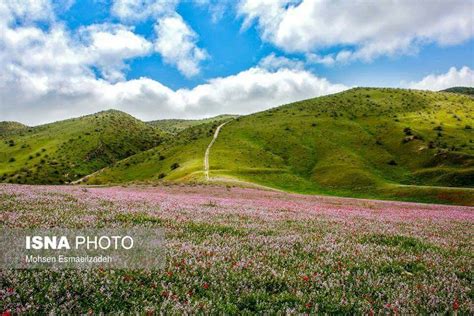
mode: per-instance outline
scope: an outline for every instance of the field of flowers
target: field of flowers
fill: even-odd
[[[74,186],[38,186],[0,185],[0,223],[2,227],[117,227],[126,226],[163,227],[166,233],[166,267],[161,270],[146,271],[114,270],[0,270],[0,313],[94,313],[137,312],[151,314],[213,313],[226,314],[263,312],[292,314],[326,312],[332,313],[401,314],[444,312],[474,313],[473,259],[474,208],[297,195],[251,189],[206,186],[122,187],[98,188]]]

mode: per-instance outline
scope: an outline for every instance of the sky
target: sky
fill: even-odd
[[[290,102],[338,92],[357,86],[392,87],[439,90],[454,86],[474,86],[474,0],[426,0],[422,1],[402,0],[345,1],[339,0],[164,0],[0,0],[0,120],[18,121],[31,126],[110,109],[122,110],[144,121],[167,118],[200,118],[223,114],[248,114]]]

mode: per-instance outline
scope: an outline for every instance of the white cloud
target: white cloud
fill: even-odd
[[[176,66],[179,71],[187,77],[191,77],[197,75],[200,71],[200,63],[208,57],[207,51],[197,46],[198,36],[176,11],[176,8],[180,0],[168,0],[164,1],[156,0],[114,0],[111,10],[112,14],[116,16],[123,22],[133,22],[146,20],[152,18],[156,20],[155,31],[157,38],[154,44],[155,51],[161,54],[165,63]],[[200,0],[195,4],[208,6],[210,10],[213,9],[213,18],[218,19],[220,14],[219,7],[209,0]]]
[[[266,109],[274,106],[312,97],[338,92],[348,88],[342,85],[333,84],[323,78],[318,78],[308,71],[283,68],[274,71],[270,71],[259,67],[254,67],[232,76],[213,79],[206,84],[200,85],[190,90],[178,90],[177,94],[183,97],[183,102],[186,106],[186,110],[195,115],[225,113],[249,113]]]
[[[111,9],[111,13],[119,18],[123,21],[130,22],[136,21],[145,20],[149,18],[156,18],[174,13],[179,0],[164,0],[166,1],[158,0],[114,0]]]
[[[46,21],[54,19],[53,8],[49,0],[26,0],[22,1],[12,0],[2,0],[0,3],[0,23],[5,24],[10,23],[16,19],[20,19],[26,23],[30,23],[36,21]]]
[[[33,108],[41,107],[34,102],[54,97],[60,101],[63,96],[78,97],[78,89],[86,82],[93,82],[97,79],[94,71],[98,70],[106,80],[113,82],[124,79],[123,71],[126,67],[125,60],[146,54],[152,51],[152,44],[132,32],[132,29],[119,25],[101,24],[81,28],[77,36],[72,36],[63,24],[56,21],[52,7],[45,2],[40,8],[35,6],[19,8],[18,3],[14,6],[9,6],[9,2],[1,2],[0,7],[0,15],[5,18],[0,21],[0,83],[2,106],[7,111],[14,111],[14,106],[21,106],[20,100]],[[44,30],[24,21],[44,20],[49,24]],[[62,100],[67,105],[67,97]],[[67,112],[67,106],[62,110]]]
[[[237,113],[244,114],[262,110],[278,105],[312,97],[333,93],[347,89],[344,85],[334,84],[323,78],[318,78],[308,71],[283,68],[273,71],[258,67],[254,67],[232,76],[212,79],[207,83],[188,89],[173,90],[152,79],[144,78],[113,83],[84,74],[66,78],[62,82],[45,80],[41,86],[31,85],[21,81],[14,85],[0,86],[0,97],[4,101],[0,106],[3,113],[2,120],[17,120],[30,124],[36,124],[91,113],[110,108],[119,109],[146,120],[175,117],[203,117],[226,113]],[[44,76],[33,73],[24,73],[33,82],[41,82]]]
[[[161,54],[165,63],[176,66],[179,71],[187,77],[191,77],[197,75],[200,71],[200,62],[206,59],[208,55],[206,51],[196,45],[198,36],[176,11],[176,8],[180,0],[168,0],[164,1],[156,0],[114,0],[111,10],[112,14],[118,17],[121,21],[126,23],[146,20],[151,18],[156,20],[155,31],[157,38],[154,44],[155,51]],[[205,1],[197,2],[198,5],[202,5],[207,4],[211,10],[211,2]],[[216,11],[213,15],[217,19],[220,13]],[[214,4],[212,8],[218,8]]]
[[[148,54],[152,51],[152,44],[140,36],[134,34],[131,30],[119,25],[92,25],[80,30],[80,37],[73,39],[62,24],[52,24],[47,31],[31,26],[14,28],[6,26],[1,28],[0,41],[1,48],[0,53],[1,67],[4,72],[4,76],[12,75],[19,76],[33,84],[40,85],[46,81],[56,80],[61,81],[66,77],[87,74],[91,73],[93,67],[99,70],[104,78],[111,81],[123,80],[125,65],[124,60]],[[28,73],[43,74],[42,79],[36,82],[28,79]]]
[[[458,70],[454,67],[451,67],[447,73],[437,75],[435,74],[428,75],[418,82],[412,82],[408,84],[408,87],[415,89],[428,90],[432,90],[437,91],[457,86],[461,86],[474,87],[474,72],[470,67],[464,66]]]
[[[200,70],[200,62],[206,59],[208,56],[207,52],[196,45],[198,38],[197,34],[185,23],[180,15],[176,14],[172,16],[165,17],[159,20],[155,26],[155,30],[157,37],[155,44],[155,50],[161,54],[165,62],[172,65],[175,65],[181,73],[188,77],[190,77],[198,74]]]
[[[335,55],[321,55],[313,53],[307,53],[306,56],[306,62],[310,64],[323,64],[329,66],[333,65],[336,61],[338,59],[333,56]]]
[[[305,64],[301,61],[294,59],[290,59],[286,57],[282,56],[276,56],[275,53],[271,53],[271,54],[265,57],[259,62],[259,66],[265,69],[271,70],[282,69],[280,68],[297,69],[303,69]]]
[[[324,48],[346,46],[343,55],[318,56],[315,61],[327,64],[357,60],[369,61],[382,55],[414,54],[425,43],[436,43],[440,45],[458,44],[474,36],[474,31],[472,15],[474,2],[468,0],[436,1],[389,0],[371,1],[345,1],[323,0],[318,1],[308,0],[299,1],[289,0],[242,0],[238,7],[238,14],[244,17],[244,28],[255,22],[261,32],[262,39],[272,43],[288,52],[314,52]]]
[[[131,28],[124,27],[123,25],[100,24],[96,24],[83,28],[80,32],[85,43],[83,54],[88,56],[90,63],[101,69],[102,74],[107,80],[112,81],[123,80],[124,76],[123,71],[125,67],[124,60],[146,55],[152,52],[152,44],[144,38],[132,32]]]
[[[198,6],[207,8],[208,12],[211,14],[211,20],[214,24],[215,23],[219,22],[228,11],[233,11],[234,9],[234,1],[232,0],[194,0],[194,4]]]

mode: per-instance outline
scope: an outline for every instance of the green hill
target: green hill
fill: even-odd
[[[13,121],[1,121],[0,124],[0,135],[4,135],[9,133],[13,133],[17,131],[24,130],[28,128],[29,127],[21,123]]]
[[[471,96],[474,96],[474,87],[453,87],[440,91],[443,92],[447,92],[463,94]]]
[[[127,157],[156,146],[162,141],[164,133],[122,112],[112,110],[82,117],[24,129],[19,129],[14,132],[0,135],[0,181],[5,182],[28,183],[50,183],[55,184],[73,181]]]
[[[474,124],[474,99],[459,94],[398,89],[358,88],[333,95],[302,101],[235,119],[226,125],[212,148],[210,157],[211,177],[216,181],[242,180],[293,192],[333,194],[339,195],[465,204],[474,204],[474,182],[474,136],[472,128]],[[212,123],[196,128],[189,128],[178,134],[173,141],[168,141],[153,149],[131,157],[114,165],[90,179],[90,183],[118,183],[130,181],[203,181],[203,156],[217,123]]]
[[[209,143],[216,128],[221,122],[217,121],[196,125],[183,130],[174,136],[167,139],[160,145],[152,149],[134,155],[116,163],[111,168],[106,168],[102,171],[88,180],[88,184],[97,184],[120,183],[135,181],[160,181],[164,180],[173,181],[187,181],[202,180],[203,172],[203,158],[204,152]]]
[[[195,126],[202,124],[218,122],[238,117],[237,115],[222,114],[224,115],[219,115],[214,117],[203,119],[194,120],[178,119],[168,119],[158,120],[147,122],[149,124],[172,134],[176,134],[187,128]]]

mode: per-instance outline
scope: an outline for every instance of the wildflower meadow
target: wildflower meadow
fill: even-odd
[[[378,201],[344,198],[299,195],[249,188],[180,185],[163,187],[103,187],[3,185],[0,189],[0,221],[2,228],[49,228],[53,227],[86,228],[135,226],[140,227],[159,227],[165,230],[166,263],[164,268],[147,270],[103,269],[79,270],[0,270],[0,311],[4,314],[97,314],[101,313],[180,314],[251,314],[255,313],[276,314],[347,313],[365,314],[474,313],[473,260],[474,208],[470,207]]]

